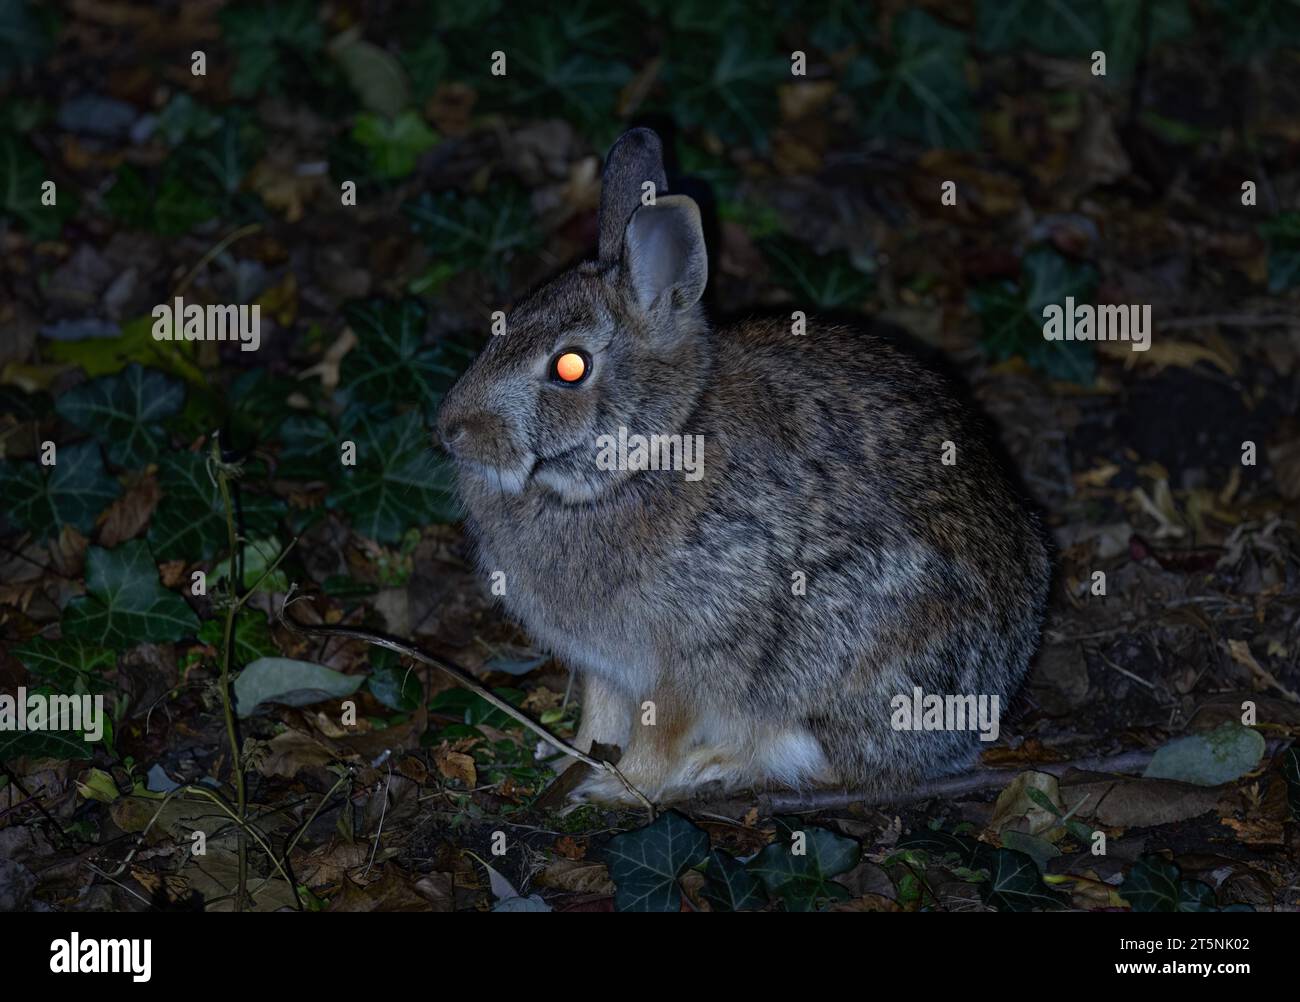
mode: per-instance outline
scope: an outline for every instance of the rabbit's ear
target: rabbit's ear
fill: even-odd
[[[671,195],[658,198],[654,205],[644,205],[637,209],[627,227],[625,237],[624,263],[641,307],[647,311],[666,293],[670,295],[673,308],[682,311],[698,302],[707,283],[708,266],[706,249],[698,205],[685,195]]]
[[[617,260],[622,250],[625,230],[633,213],[641,204],[646,182],[653,182],[655,199],[667,191],[661,141],[655,132],[646,128],[636,128],[625,133],[617,140],[607,156],[603,175],[599,211],[598,257],[603,263]]]

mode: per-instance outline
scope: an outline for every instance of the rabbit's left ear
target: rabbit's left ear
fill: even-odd
[[[684,194],[659,197],[654,205],[644,205],[636,210],[626,228],[623,253],[624,264],[641,308],[649,313],[657,304],[670,303],[674,310],[684,310],[696,304],[702,296],[708,277],[708,261],[698,205]]]
[[[654,199],[658,198],[668,191],[661,142],[655,131],[642,127],[625,132],[616,142],[606,158],[600,198],[598,256],[601,262],[612,262],[618,259],[623,248],[624,232],[633,213],[641,205],[647,181],[654,185]]]

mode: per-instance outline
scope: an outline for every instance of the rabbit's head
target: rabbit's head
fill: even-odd
[[[467,487],[514,494],[536,486],[572,503],[593,500],[629,473],[596,468],[597,437],[627,428],[628,434],[673,434],[687,418],[704,386],[711,359],[708,331],[699,304],[707,279],[707,260],[698,207],[686,196],[662,194],[666,186],[660,141],[653,131],[638,128],[623,135],[607,156],[600,205],[598,258],[576,266],[539,289],[508,314],[503,334],[494,336],[444,400],[438,418],[438,433]]]

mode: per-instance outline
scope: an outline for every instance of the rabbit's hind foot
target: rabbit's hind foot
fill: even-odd
[[[800,788],[822,785],[830,779],[830,771],[821,747],[812,735],[796,728],[759,734],[743,744],[693,744],[677,757],[667,758],[645,753],[638,755],[635,746],[618,766],[628,781],[654,803],[672,803],[707,795],[721,795],[741,790],[775,786]],[[603,772],[592,775],[573,792],[573,799],[623,805],[638,803],[614,774]]]

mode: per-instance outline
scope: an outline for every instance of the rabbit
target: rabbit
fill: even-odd
[[[597,255],[562,274],[521,301],[441,403],[436,433],[454,460],[467,529],[485,577],[500,571],[504,606],[540,644],[578,673],[583,690],[577,746],[618,745],[618,768],[639,791],[658,803],[744,790],[836,787],[887,792],[968,767],[981,741],[970,725],[932,730],[910,720],[914,695],[1012,697],[1038,644],[1051,567],[1041,527],[1003,475],[970,412],[938,376],[877,334],[809,320],[804,334],[787,321],[752,320],[713,330],[698,304],[708,271],[699,211],[692,199],[667,192],[660,140],[644,127],[623,134],[607,157],[599,206]],[[612,442],[635,443],[635,436],[674,436],[701,446],[692,469],[683,468],[690,449],[660,449],[658,464],[628,445],[624,462],[610,461]],[[610,773],[594,771],[573,793],[577,799],[625,804],[631,795]]]

